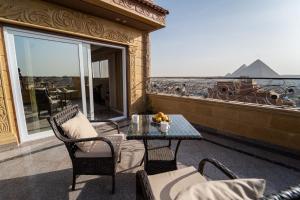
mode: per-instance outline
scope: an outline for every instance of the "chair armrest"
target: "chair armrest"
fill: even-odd
[[[272,194],[262,198],[261,200],[296,200],[300,199],[300,183],[299,185],[292,187],[289,188],[289,189],[281,191],[280,192],[276,194]]]
[[[141,170],[136,173],[136,190],[137,194],[136,195],[137,199],[151,200],[155,200],[150,184],[148,178],[147,172],[143,170]],[[138,198],[141,197],[143,198]]]
[[[214,159],[206,158],[200,161],[198,170],[203,176],[204,170],[205,165],[207,162],[212,164],[213,165],[221,171],[228,177],[231,179],[236,179],[239,177],[236,175],[229,169],[221,163],[218,161]]]
[[[91,123],[104,122],[110,123],[114,125],[118,132],[119,135],[120,133],[120,129],[118,123],[114,121],[110,120],[89,120]]]
[[[112,143],[108,138],[102,137],[91,137],[93,138],[88,138],[74,139],[64,138],[64,140],[62,141],[69,143],[77,143],[81,142],[96,141],[102,141],[108,144],[110,148],[112,157],[114,160],[115,156],[115,153],[114,148]]]

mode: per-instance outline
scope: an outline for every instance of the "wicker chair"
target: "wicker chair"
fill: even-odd
[[[199,164],[198,172],[192,174],[191,170],[188,172],[189,168],[184,169],[179,172],[181,170],[176,170],[172,172],[170,179],[175,179],[173,180],[166,180],[169,178],[164,177],[163,174],[157,174],[155,178],[159,179],[160,182],[165,183],[164,188],[159,188],[162,192],[160,194],[168,192],[163,189],[168,188],[168,182],[172,185],[176,184],[174,180],[181,180],[185,179],[190,180],[194,182],[204,180],[205,182],[204,173],[204,167],[207,162],[210,163],[220,170],[230,179],[234,179],[238,178],[232,171],[227,168],[217,160],[207,158],[202,160]],[[154,180],[149,177],[146,171],[142,170],[137,172],[136,177],[136,199],[143,200],[156,200],[155,193],[153,190],[153,187],[157,187],[157,185],[154,185]],[[261,200],[300,200],[300,183],[299,185],[280,192],[276,194],[269,195],[262,198]],[[187,187],[186,181],[184,186]],[[164,200],[164,197],[159,199]],[[192,175],[195,178],[191,178]],[[166,198],[170,200],[170,197]],[[185,170],[187,172],[182,172]]]
[[[45,88],[35,88],[34,90],[36,98],[37,107],[38,111],[38,115],[40,118],[40,112],[44,110],[47,110],[50,116],[51,115],[53,114],[53,111],[58,110],[59,107],[61,107],[61,100],[57,99],[57,96],[53,96],[49,94],[49,91]]]
[[[120,133],[118,124],[114,122],[109,120],[93,121],[91,122],[104,122],[111,123],[114,127],[115,130],[119,133],[115,135],[108,135],[91,138],[75,139],[69,139],[62,129],[61,126],[63,123],[76,116],[79,111],[78,105],[72,105],[74,106],[69,106],[60,112],[50,117],[48,120],[53,130],[55,135],[59,140],[63,141],[67,149],[72,162],[73,170],[73,177],[72,190],[75,190],[76,178],[77,175],[108,175],[112,176],[112,193],[116,192],[115,191],[115,183],[116,167],[118,160],[121,156],[121,143],[124,137]],[[87,141],[101,141],[107,144],[102,145],[105,146],[106,150],[109,154],[109,156],[99,156],[95,155],[99,152],[83,152],[77,147],[76,143],[81,142],[85,142]],[[98,132],[99,136],[102,134]]]

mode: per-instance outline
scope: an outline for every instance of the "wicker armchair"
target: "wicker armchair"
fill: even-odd
[[[61,107],[61,102],[58,98],[57,100],[57,96],[53,96],[49,94],[49,91],[45,88],[35,88],[34,90],[36,98],[37,107],[38,111],[38,115],[40,118],[40,112],[44,110],[47,110],[50,116],[51,115],[52,115],[55,110],[58,110],[59,107]]]
[[[150,180],[151,176],[149,177],[146,171],[142,170],[137,172],[136,177],[136,199],[143,200],[156,200],[155,195],[153,189],[158,186],[153,185],[153,180]],[[207,158],[200,161],[198,170],[198,174],[192,173],[188,170],[187,173],[182,173],[176,177],[176,173],[180,170],[173,171],[172,178],[176,178],[178,180],[189,178],[189,176],[199,176],[204,177],[204,167],[206,163],[210,163],[220,170],[222,172],[230,179],[234,179],[238,178],[234,173],[218,161],[214,159]],[[300,183],[299,185],[280,192],[276,194],[269,195],[262,198],[261,200],[300,200]],[[168,180],[162,180],[167,178],[160,176],[163,174],[158,174],[157,177],[163,182],[168,182]],[[189,180],[197,181],[195,178],[190,178]],[[170,183],[174,184],[173,180],[169,180]],[[169,188],[165,184],[164,187]],[[159,199],[164,200],[163,197]],[[163,191],[162,193],[167,191]],[[171,198],[166,198],[169,199]]]
[[[76,116],[79,111],[78,105],[73,106],[69,106],[65,109],[58,113],[50,117],[48,120],[53,130],[55,135],[59,140],[63,141],[67,149],[72,162],[73,170],[73,177],[72,190],[75,190],[76,178],[77,175],[108,175],[112,176],[112,194],[115,190],[115,183],[116,167],[118,159],[121,155],[121,144],[123,137],[120,133],[119,127],[117,123],[108,120],[104,121],[112,124],[119,133],[115,135],[108,135],[90,138],[76,139],[69,139],[62,129],[61,126],[63,123]],[[77,147],[76,143],[81,142],[85,142],[88,141],[102,141],[108,145],[104,145],[106,152],[105,156],[99,154],[99,152],[83,152]],[[102,121],[92,121],[95,122],[104,122]],[[97,133],[100,135],[102,133]]]

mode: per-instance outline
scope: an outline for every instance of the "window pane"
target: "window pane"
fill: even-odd
[[[81,85],[79,65],[78,45],[69,43],[40,39],[19,36],[15,36],[15,42],[17,62],[18,66],[20,83],[28,132],[30,134],[43,131],[50,129],[46,118],[70,104],[77,104],[82,105],[81,94]]]

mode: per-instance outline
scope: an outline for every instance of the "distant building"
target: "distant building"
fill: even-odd
[[[272,89],[266,89],[260,86],[252,79],[240,79],[242,80],[230,81],[217,81],[213,88],[208,88],[208,97],[211,98],[226,100],[246,102],[251,103],[268,104],[280,106],[284,105],[289,106],[295,106],[295,102],[289,99],[285,96],[279,93]]]

